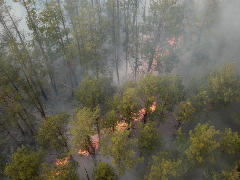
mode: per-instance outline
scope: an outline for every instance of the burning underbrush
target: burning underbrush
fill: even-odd
[[[79,149],[77,153],[82,156],[87,157],[89,157],[91,154],[95,154],[98,149],[99,149],[99,138],[98,134],[97,134],[90,136],[90,140],[91,144],[89,144],[88,150]],[[133,118],[132,116],[133,122],[131,128],[132,130],[134,126],[139,122],[143,121],[147,113],[146,108],[143,108],[139,110],[137,114],[133,114]],[[127,129],[130,129],[130,124],[122,120],[119,120],[116,125],[114,129],[117,131],[123,131]],[[150,107],[149,108],[149,109],[151,113],[155,112],[157,104],[157,103],[155,100]],[[107,130],[106,131],[105,129],[106,133],[103,129],[100,134],[101,134],[101,137],[103,140],[107,132],[114,133],[113,132],[112,128]],[[61,161],[57,162],[60,163],[66,163],[66,160],[68,159],[64,159]]]
[[[175,37],[167,38],[165,42],[162,43],[166,45],[157,44],[157,45],[154,51],[154,54],[151,65],[149,72],[152,73],[158,70],[157,69],[157,68],[160,64],[159,59],[164,57],[168,57],[173,49],[173,52],[181,47],[183,37],[181,36],[179,37]],[[144,74],[148,72],[148,64],[145,59],[143,59],[142,68],[141,67],[143,74]],[[150,37],[146,35],[143,35],[143,41],[146,42]]]
[[[96,134],[90,137],[91,141],[90,139],[91,144],[90,144],[88,149],[90,150],[85,150],[79,149],[78,152],[79,155],[87,157],[91,155],[89,154],[95,154],[95,153],[99,148],[99,138],[98,134]]]

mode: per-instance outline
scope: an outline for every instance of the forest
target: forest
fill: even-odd
[[[158,180],[240,180],[240,27],[240,0],[0,0],[0,179],[9,180]],[[17,13],[20,9],[22,16]]]

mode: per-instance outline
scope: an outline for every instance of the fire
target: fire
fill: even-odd
[[[66,157],[62,159],[57,159],[56,162],[56,166],[62,166],[63,167],[69,164],[69,161],[70,157]],[[56,174],[57,177],[60,173],[61,175],[61,171],[57,171]]]
[[[175,49],[181,48],[180,47],[183,37],[181,36],[177,38],[175,37],[173,37],[169,39],[167,37],[167,41],[171,47],[175,47]]]
[[[156,70],[158,63],[157,59],[160,57],[165,57],[170,55],[170,53],[169,49],[163,49],[159,46],[161,45],[157,45],[157,47],[155,49],[155,53],[151,67],[150,72],[154,72]]]
[[[90,155],[88,151],[84,150],[79,149],[81,150],[78,151],[78,155],[79,154],[83,156],[89,156]]]
[[[140,109],[136,117],[133,118],[135,122],[141,121],[144,117],[145,113],[146,115],[146,110],[147,109],[143,108],[141,109]]]
[[[56,164],[56,166],[64,166],[68,165],[70,157],[66,157],[62,159],[57,159]]]
[[[146,113],[146,108],[141,108],[143,109],[140,109],[137,116],[133,118],[135,122],[141,121],[144,117],[144,116]],[[155,112],[157,103],[155,100],[152,105],[151,104],[150,109],[152,113]]]
[[[154,57],[152,64],[150,71],[150,72],[154,72],[156,68],[158,63],[156,59]]]
[[[93,147],[95,151],[99,148],[99,138],[98,134],[94,134],[96,135],[91,136],[91,140],[92,146]],[[88,151],[84,150],[80,150],[82,149],[78,150],[78,154],[82,155],[83,156],[89,156],[90,154]]]
[[[155,112],[157,103],[155,100],[151,106],[150,105],[150,110],[153,112]]]
[[[165,42],[163,43],[168,45],[166,47],[162,47],[160,43],[157,44],[154,50],[154,54],[153,59],[149,72],[152,73],[157,70],[156,69],[158,65],[159,64],[158,59],[162,57],[166,57],[170,55],[170,49],[171,49],[175,50],[180,48],[182,43],[183,37],[184,36],[181,36],[177,37],[172,37],[165,39]],[[142,65],[139,70],[141,71],[138,71],[144,74],[148,72],[148,63],[147,59],[143,59]],[[145,34],[142,35],[143,39],[142,38],[143,42],[144,42],[150,39],[150,36]]]
[[[124,122],[118,122],[116,128],[117,131],[121,131],[125,130],[128,126],[128,123]]]
[[[143,34],[142,37],[143,41],[146,41],[150,39],[150,36],[146,34]]]
[[[155,52],[153,60],[151,67],[150,72],[154,72],[157,67],[158,63],[157,59],[162,55],[160,55],[161,53],[160,52],[162,48],[161,49],[160,45],[159,43],[155,49]]]
[[[167,37],[167,40],[170,46],[174,46],[176,42],[175,43],[176,39],[177,38],[173,37],[169,39]]]

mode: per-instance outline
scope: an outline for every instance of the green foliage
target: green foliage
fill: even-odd
[[[112,87],[110,79],[105,77],[102,77],[98,79],[89,77],[87,77],[82,81],[81,85],[77,91],[76,89],[75,96],[76,100],[78,100],[81,104],[82,105],[93,109],[94,108],[98,105],[104,105],[104,104],[108,98],[112,96],[113,92],[113,87]]]
[[[193,129],[195,130],[190,130],[189,135],[189,146],[186,150],[185,152],[188,159],[191,162],[202,164],[205,162],[208,162],[209,159],[212,163],[214,160],[214,155],[215,151],[219,148],[220,144],[216,139],[216,136],[220,134],[220,133],[217,129],[216,131],[214,126],[210,126],[208,123],[200,124],[200,123]]]
[[[37,142],[43,147],[47,149],[50,148],[59,152],[63,151],[65,149],[63,148],[68,148],[67,145],[67,140],[65,135],[67,123],[68,123],[68,116],[65,114],[57,114],[59,115],[54,115],[50,116],[43,120],[44,121],[40,124],[38,134],[36,137]]]
[[[210,103],[210,99],[209,97],[208,90],[207,92],[204,88],[200,88],[198,92],[193,98],[193,105],[196,109],[196,111],[207,110],[207,107],[206,106]]]
[[[206,110],[210,110],[216,106],[217,105],[228,105],[235,102],[239,102],[240,98],[239,92],[240,86],[239,87],[240,82],[240,78],[238,74],[237,73],[236,68],[234,63],[226,63],[220,68],[222,69],[212,71],[209,76],[207,82],[207,84],[203,85],[199,88],[198,93],[194,96],[193,101],[194,106],[196,110],[201,111],[202,109]]]
[[[162,153],[156,156],[153,156],[153,161],[151,166],[149,175],[147,177],[148,180],[166,180],[178,177],[181,175],[181,165],[182,161],[181,159],[177,159],[170,157],[169,158],[167,153]]]
[[[57,48],[58,52],[62,47],[60,46],[64,46],[63,42],[60,40],[64,39],[65,33],[60,27],[62,19],[61,18],[60,10],[56,3],[57,2],[51,1],[50,2],[46,4],[45,9],[40,13],[39,22],[39,30],[45,38],[45,41],[49,48],[50,51],[50,49],[54,50],[53,47],[56,48]]]
[[[108,112],[106,116],[106,117],[103,122],[103,126],[106,128],[111,128],[114,132],[115,128],[115,127],[117,123],[117,122],[119,119],[115,110],[112,110]]]
[[[156,76],[148,74],[142,78],[134,84],[131,84],[124,87],[122,95],[116,95],[113,103],[125,121],[130,122],[133,118],[135,114],[137,114],[142,107],[146,108],[147,115],[152,121],[154,117],[159,118],[159,114],[163,116],[168,112],[173,110],[174,106],[183,99],[184,95],[184,88],[182,82],[182,78],[177,76],[169,75],[160,75]],[[150,108],[153,104],[153,102],[156,102],[156,109],[153,113]]]
[[[164,0],[160,1],[151,1],[151,2],[150,6],[151,10],[150,12],[152,13],[150,17],[152,22],[154,23],[158,23],[160,18],[160,22],[164,24],[164,27],[163,27],[169,34],[169,36],[177,35],[181,33],[183,29],[183,16],[184,18],[183,10],[183,6],[176,0]]]
[[[227,58],[231,59],[238,55],[236,51],[237,46],[232,42],[233,34],[216,41],[223,33],[214,29],[223,25],[221,19],[228,20],[236,16],[223,13],[219,17],[219,12],[226,7],[230,9],[234,0],[227,2],[220,0],[208,0],[204,3],[194,0],[106,0],[49,0],[44,1],[30,0],[15,0],[25,11],[28,30],[20,28],[22,24],[13,14],[12,3],[0,0],[0,131],[0,149],[6,158],[0,157],[0,175],[6,174],[9,179],[30,180],[35,179],[78,180],[78,167],[71,159],[66,165],[48,165],[50,153],[54,152],[75,155],[81,151],[88,152],[95,161],[96,146],[93,141],[97,133],[102,144],[100,153],[111,158],[119,176],[136,166],[144,158],[149,162],[151,156],[161,145],[158,127],[166,128],[163,133],[170,142],[159,150],[168,148],[174,152],[174,156],[164,153],[154,156],[146,179],[179,179],[187,169],[190,174],[213,175],[213,179],[239,180],[239,163],[234,162],[240,155],[240,138],[238,133],[226,128],[223,134],[207,123],[199,124],[191,131],[193,117],[203,116],[203,123],[208,115],[216,117],[221,116],[217,108],[210,112],[214,107],[230,105],[229,109],[221,107],[225,118],[238,108],[240,100],[240,77],[237,71],[238,64],[231,63],[225,64],[219,69],[212,71],[199,88],[198,83],[188,86],[188,78],[183,71],[193,67],[193,72],[197,66],[201,66],[201,73],[196,73],[197,77],[208,72],[208,67],[219,62],[215,53],[220,52]],[[73,115],[73,119],[69,125],[67,115],[61,114],[45,117],[45,102],[48,114],[53,110],[51,105],[55,100],[64,99],[69,83],[72,93],[78,79],[83,79],[76,90],[75,97],[80,106]],[[100,161],[95,168],[93,179],[118,179],[111,165]],[[118,82],[119,90],[116,94],[113,85],[113,72],[119,70],[121,76],[124,62],[126,77],[133,73],[135,82],[129,81],[122,85],[124,79]],[[20,144],[46,150],[46,163],[42,164],[41,154],[22,146],[8,159],[11,149],[15,149]],[[50,82],[57,94],[57,88],[61,88],[57,98],[53,98],[48,86]],[[233,118],[223,122],[219,119],[219,125],[227,124],[230,128],[236,122],[231,122]],[[182,77],[172,74],[173,70],[185,75],[184,84]],[[175,132],[173,118],[174,114],[179,128]],[[158,71],[158,75],[142,74],[146,72]],[[35,128],[39,129],[36,136],[37,144],[34,142]],[[188,59],[178,65],[179,57]],[[163,119],[168,123],[164,125],[158,124]],[[230,53],[221,52],[226,45],[227,49]],[[190,93],[185,93],[185,83]],[[36,115],[36,111],[40,112],[42,119]],[[143,123],[135,120],[139,116]],[[76,69],[78,76],[73,76]],[[199,8],[200,3],[205,5]],[[119,128],[122,122],[124,127]],[[221,42],[216,46],[216,42]]]
[[[11,161],[6,165],[5,172],[5,173],[9,178],[17,180],[27,180],[31,179],[36,180],[34,179],[39,179],[39,167],[40,169],[41,158],[40,153],[32,151],[26,147],[24,146],[20,147],[19,147],[16,152],[12,154]]]
[[[3,177],[4,177],[4,169],[7,161],[6,156],[5,158],[3,154],[0,154],[0,176]]]
[[[223,171],[213,173],[213,180],[220,180],[218,179],[225,180],[238,180],[240,177],[239,167],[239,163],[236,163],[234,166],[227,170],[221,170]]]
[[[141,78],[140,79],[138,82],[138,95],[140,98],[144,103],[147,110],[148,112],[150,107],[154,101],[156,101],[157,97],[159,93],[158,91],[159,89],[159,76],[155,76],[150,74],[147,74],[147,75]]]
[[[42,171],[41,175],[42,179],[47,180],[79,180],[78,174],[77,171],[77,164],[73,162],[69,162],[67,165],[61,166],[55,166],[51,167],[47,164],[42,164]]]
[[[140,126],[138,140],[138,146],[140,154],[145,155],[150,155],[156,148],[160,146],[160,136],[158,132],[158,130],[155,126],[154,122],[148,122],[148,123],[144,125],[142,123]]]
[[[180,147],[181,151],[185,146],[186,142],[186,138],[184,133],[183,132],[181,127],[179,127],[176,131],[176,142],[178,146],[179,149]]]
[[[81,6],[78,6],[77,10],[77,14],[73,14],[74,10],[76,13],[76,8],[74,5],[73,10],[67,11],[72,14],[71,18],[73,25],[73,36],[75,41],[81,43],[81,46],[78,47],[79,55],[80,53],[81,64],[83,68],[84,74],[88,74],[90,69],[96,77],[98,77],[102,74],[107,74],[107,67],[108,61],[106,61],[106,50],[104,46],[104,42],[106,42],[107,36],[107,31],[105,31],[108,24],[107,19],[105,15],[103,15],[103,11],[99,11],[98,6],[92,6],[91,2],[86,0],[81,0]],[[76,2],[67,3],[68,6],[73,3],[78,3]]]
[[[104,142],[106,143],[101,146],[102,147],[102,151],[104,155],[111,156],[113,159],[112,163],[117,166],[118,175],[120,175],[124,174],[125,171],[128,170],[132,169],[135,165],[141,161],[141,159],[137,157],[136,153],[133,149],[136,145],[136,141],[128,137],[130,132],[128,130],[124,130],[122,131],[115,131],[114,134],[111,135],[109,139],[109,142]]]
[[[171,111],[172,111],[173,107],[182,100],[183,100],[184,96],[184,88],[182,80],[182,78],[178,76],[172,75],[162,75],[164,76],[159,76],[159,89],[158,91],[160,104],[166,106],[166,110]]]
[[[99,180],[116,180],[117,178],[113,169],[109,164],[102,162],[98,162],[97,166],[94,170],[93,175],[94,179]]]
[[[152,98],[152,96],[155,97],[158,95],[159,83],[159,76],[155,76],[150,74],[146,74],[148,75],[142,77],[138,80],[138,84],[139,88],[138,89],[140,97],[145,99],[145,101],[148,101],[148,98]],[[152,99],[149,100],[152,101]]]
[[[219,103],[224,105],[229,104],[233,102],[239,102],[240,100],[240,96],[239,92],[240,88],[240,79],[236,72],[236,68],[233,62],[228,64],[224,64],[220,70],[211,72],[211,73],[208,79],[208,92],[212,102],[217,104]]]
[[[174,114],[175,116],[175,118],[178,123],[178,129],[181,125],[185,125],[184,124],[189,122],[189,120],[190,122],[192,117],[194,112],[195,112],[195,108],[193,107],[191,102],[188,100],[185,102],[181,102],[176,113]]]
[[[136,114],[140,108],[140,103],[138,95],[137,97],[137,92],[136,88],[130,87],[124,90],[122,97],[118,105],[118,108],[121,115],[125,121],[130,122],[132,122],[131,121],[135,112]]]
[[[225,129],[225,131],[222,136],[220,140],[221,146],[221,147],[223,151],[224,152],[228,154],[234,155],[238,155],[239,157],[240,153],[240,137],[237,132],[231,132],[233,131],[229,128],[227,129]]]
[[[99,108],[98,108],[94,111],[92,111],[88,108],[84,107],[86,108],[81,109],[76,112],[76,116],[71,123],[70,129],[71,143],[72,147],[74,152],[77,152],[79,149],[88,151],[90,153],[94,153],[93,150],[91,139],[91,136],[95,134],[96,132],[95,123],[96,125],[96,120],[99,116]]]

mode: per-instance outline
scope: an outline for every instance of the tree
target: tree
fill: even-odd
[[[81,109],[76,112],[76,116],[71,123],[70,130],[70,134],[71,138],[70,139],[72,147],[74,152],[78,152],[79,150],[83,151],[87,151],[91,156],[92,154],[93,159],[95,159],[95,148],[92,141],[91,136],[95,135],[97,133],[96,128],[96,120],[99,116],[99,109],[94,110],[96,111],[91,111],[91,109],[84,107],[86,108]]]
[[[109,111],[106,115],[106,118],[104,119],[102,123],[103,125],[103,127],[107,128],[111,128],[113,132],[115,131],[115,127],[119,119],[115,110],[113,110]]]
[[[228,180],[238,180],[240,177],[240,173],[238,169],[239,169],[239,163],[234,163],[236,164],[232,167],[226,170],[223,170],[219,172],[214,172],[213,175],[213,180],[219,180],[217,179]]]
[[[105,102],[108,98],[112,96],[114,90],[111,84],[111,82],[109,78],[105,77],[101,77],[98,79],[90,77],[86,77],[82,82],[80,87],[76,90],[75,95],[76,100],[78,100],[81,104],[82,105],[92,109],[97,107],[99,105],[104,106]]]
[[[94,179],[99,180],[116,180],[117,178],[113,169],[110,165],[104,162],[100,162],[102,161],[98,162],[97,166],[94,170],[93,175]]]
[[[195,113],[195,108],[193,107],[191,102],[188,100],[185,102],[181,102],[176,113],[175,114],[175,118],[178,123],[177,128],[179,128],[186,123],[187,123],[192,120],[191,119],[193,115],[194,111]]]
[[[54,115],[50,116],[43,120],[43,121],[40,125],[39,129],[38,134],[36,137],[37,142],[43,147],[47,149],[49,149],[47,148],[55,150],[58,152],[62,152],[65,148],[68,152],[69,150],[69,148],[67,142],[67,138],[65,134],[68,120],[68,116],[65,114],[57,114],[59,115]]]
[[[227,129],[225,129],[225,131],[222,136],[220,140],[222,151],[223,149],[223,152],[231,155],[235,155],[239,156],[240,154],[240,137],[237,132],[231,132],[233,131],[229,128]]]
[[[10,178],[12,179],[27,180],[31,179],[36,180],[34,179],[39,179],[39,171],[41,159],[41,155],[39,152],[35,152],[31,150],[24,146],[20,147],[19,147],[16,152],[12,154],[11,161],[6,166],[5,170],[5,174]]]
[[[184,10],[182,3],[177,0],[164,0],[160,1],[151,0],[149,3],[149,11],[142,29],[143,36],[147,37],[143,42],[142,52],[144,56],[147,60],[148,66],[147,70],[150,72],[152,65],[153,67],[154,59],[157,63],[157,69],[160,73],[165,72],[171,72],[178,61],[176,54],[176,45],[174,42],[174,46],[168,46],[167,39],[172,39],[177,40],[183,34],[183,30]],[[164,53],[168,51],[167,55],[159,55]]]
[[[7,17],[8,18],[12,25],[14,30],[16,33],[17,37],[20,41],[18,46],[22,53],[21,56],[18,52],[18,57],[22,57],[20,61],[17,62],[22,65],[21,66],[21,67],[24,72],[25,76],[28,76],[29,80],[30,79],[32,87],[35,91],[40,91],[42,95],[45,99],[46,100],[48,99],[45,91],[43,87],[43,84],[41,80],[40,79],[40,73],[36,71],[35,67],[38,66],[38,69],[40,65],[33,61],[33,59],[30,54],[30,50],[28,48],[27,43],[22,32],[19,30],[19,26],[17,20],[11,15],[10,10],[11,10],[7,5],[3,4],[3,14],[1,18],[1,23],[4,27],[4,29],[8,32],[8,36],[10,36],[10,38],[13,38],[13,33],[10,27],[6,21]],[[19,48],[17,47],[15,46],[15,48]]]
[[[113,63],[114,64],[117,77],[118,84],[120,79],[119,75],[120,53],[119,54],[120,48],[120,11],[120,5],[119,0],[108,0],[106,4],[107,8],[107,12],[109,12],[109,18],[111,29],[111,35],[112,33],[111,40],[112,46],[114,54],[114,58]]]
[[[82,72],[84,75],[88,75],[93,72],[94,77],[98,78],[102,75],[108,74],[108,62],[106,56],[106,49],[104,45],[107,35],[107,31],[105,31],[107,26],[107,20],[105,16],[100,9],[100,5],[94,5],[94,1],[81,0],[79,3],[79,8],[75,7],[75,11],[77,11],[77,15],[71,17],[73,33],[76,43],[80,53],[81,51],[81,58]],[[78,47],[78,42],[81,45]]]
[[[1,64],[0,73],[1,77],[0,78],[1,87],[0,88],[0,103],[2,107],[2,111],[4,111],[6,117],[9,121],[14,120],[10,122],[19,129],[23,136],[27,133],[31,138],[35,131],[35,127],[34,129],[33,123],[35,119],[35,117],[28,109],[30,106],[28,101],[37,103],[32,99],[31,95],[27,96],[29,93],[29,89],[26,88],[27,85],[24,80],[20,75],[19,69],[7,64],[3,61]],[[4,124],[6,123],[5,121]]]
[[[6,38],[4,38],[4,41],[6,41],[7,48],[4,48],[4,55],[6,56],[4,59],[12,61],[12,65],[11,65],[7,63],[6,65],[13,69],[14,72],[18,66],[21,70],[23,77],[24,81],[25,81],[23,86],[21,83],[21,88],[18,87],[12,78],[12,75],[9,75],[5,69],[1,70],[1,71],[5,72],[3,73],[8,76],[8,81],[13,85],[14,85],[15,90],[20,91],[19,89],[22,89],[24,93],[25,93],[29,100],[31,100],[34,106],[44,119],[45,113],[42,102],[41,101],[39,97],[39,88],[44,97],[46,98],[46,95],[39,80],[37,76],[37,73],[34,71],[32,61],[30,56],[29,53],[26,48],[26,44],[23,40],[21,35],[16,24],[16,23],[10,13],[8,7],[2,5],[1,9],[5,8],[6,10],[2,12],[6,12],[6,16],[4,14],[0,14],[0,22],[3,28],[6,33]],[[5,17],[8,17],[10,18],[12,25],[13,23],[14,28],[18,35],[18,37],[14,37],[14,33],[8,25],[8,22],[6,22]],[[17,38],[21,39],[20,40],[20,43],[17,42]],[[34,75],[32,77],[31,72],[33,71]]]
[[[55,74],[52,66],[52,62],[51,62],[45,46],[45,40],[40,30],[39,25],[39,18],[37,13],[36,4],[35,0],[25,1],[27,0],[14,0],[15,2],[19,2],[24,8],[26,10],[27,16],[27,23],[28,27],[32,32],[33,40],[38,44],[41,54],[44,63],[48,74],[49,80],[50,78],[51,85],[56,94],[57,94],[57,88],[55,78]]]
[[[161,75],[163,76],[159,76],[159,90],[158,88],[159,100],[160,104],[164,105],[168,111],[171,111],[175,105],[181,101],[184,97],[184,91],[183,80],[181,77],[174,75]]]
[[[141,155],[145,155],[149,156],[152,152],[158,148],[161,143],[160,142],[160,136],[156,127],[155,128],[155,124],[153,122],[149,122],[144,125],[142,123],[140,126],[138,140],[138,145],[139,151]]]
[[[117,166],[117,171],[119,176],[120,175],[124,174],[126,170],[128,170],[132,169],[135,165],[141,161],[141,158],[139,158],[136,156],[136,152],[133,150],[136,143],[134,140],[129,138],[130,131],[126,130],[122,130],[124,131],[115,131],[109,138],[109,142],[105,142],[102,146],[101,145],[103,154],[109,156],[113,158],[113,159],[112,163]]]
[[[216,71],[212,71],[208,79],[208,84],[207,89],[212,103],[217,104],[222,104],[226,105],[234,102],[238,102],[240,99],[239,93],[240,85],[240,79],[236,72],[236,68],[233,62],[228,64],[224,64],[220,70]]]
[[[79,179],[77,171],[77,164],[74,162],[68,162],[67,164],[56,166],[50,166],[47,164],[46,163],[42,164],[42,170],[41,177],[46,180],[77,180]]]
[[[216,131],[214,126],[210,126],[208,123],[200,124],[200,123],[193,129],[195,130],[190,130],[189,135],[189,145],[187,149],[186,148],[185,153],[189,161],[192,162],[202,164],[209,161],[212,162],[215,160],[214,157],[214,152],[220,147],[220,143],[216,140],[216,136],[220,134],[220,133],[217,129]]]
[[[70,84],[72,91],[72,96],[73,94],[73,90],[76,83],[76,79],[73,67],[72,66],[72,60],[73,56],[72,52],[70,48],[68,48],[70,41],[68,31],[65,24],[66,24],[65,19],[63,15],[62,9],[59,1],[55,2],[56,1],[49,1],[51,2],[45,4],[45,7],[40,14],[39,20],[40,22],[39,28],[41,32],[45,39],[46,44],[48,48],[48,51],[53,51],[55,54],[59,54],[63,59],[66,65],[66,68],[67,74]],[[56,55],[55,58],[57,57]]]
[[[139,97],[144,104],[144,106],[146,109],[146,113],[147,115],[151,113],[151,111],[150,107],[152,106],[153,102],[157,101],[158,96],[159,92],[158,91],[160,86],[159,81],[159,76],[155,76],[150,74],[148,74],[145,76],[140,78],[138,82],[138,87],[137,89]]]
[[[181,167],[182,160],[170,157],[169,156],[167,153],[160,153],[159,155],[155,156],[153,156],[153,161],[151,166],[149,175],[147,177],[148,180],[167,180],[172,178],[176,178],[180,176],[182,172]]]
[[[125,54],[125,61],[126,65],[125,63],[126,68],[125,70],[126,74],[128,73],[129,59],[129,52],[130,36],[130,26],[131,20],[130,15],[131,17],[130,12],[130,7],[131,1],[127,0],[124,0],[123,3],[123,9],[124,19],[123,17],[124,21],[124,28],[125,38],[123,43]]]
[[[136,88],[132,87],[128,87],[130,88],[125,88],[119,103],[117,107],[122,117],[126,122],[130,123],[133,119],[134,114],[137,114],[140,108],[140,101],[138,95],[137,97],[137,92]]]

